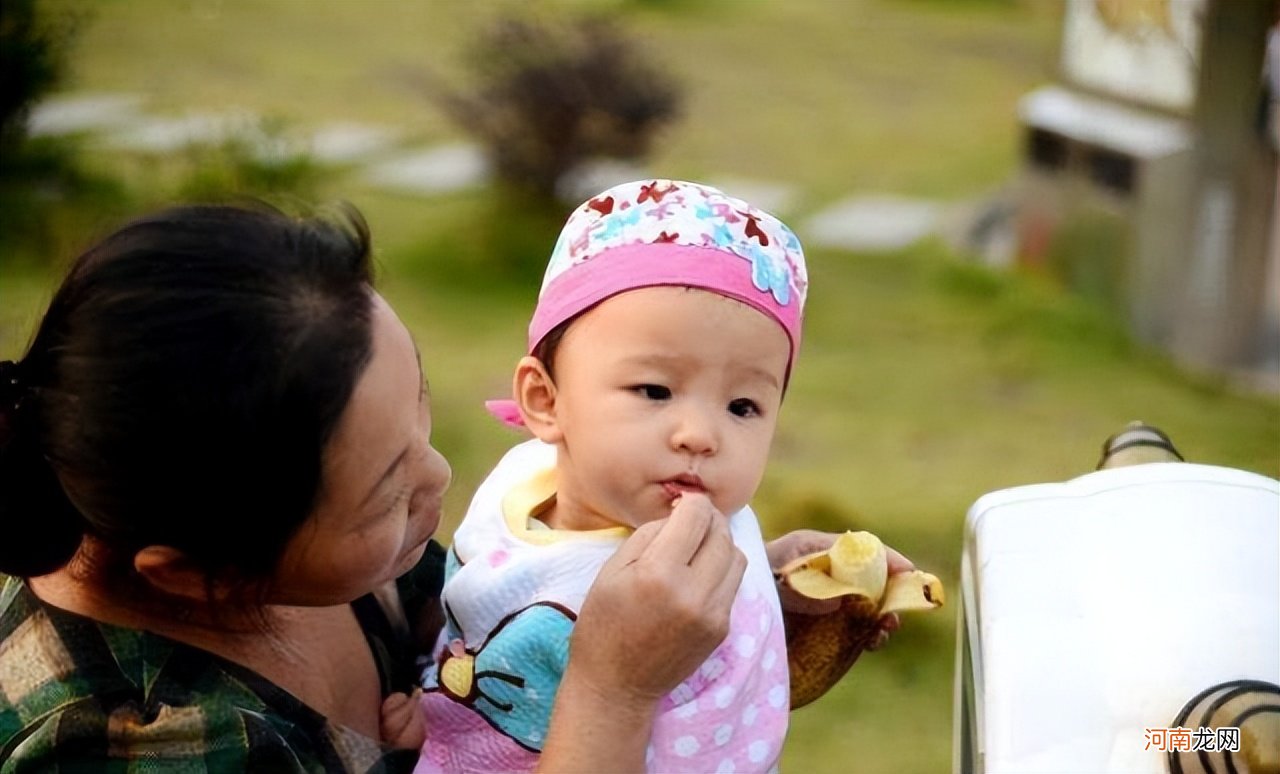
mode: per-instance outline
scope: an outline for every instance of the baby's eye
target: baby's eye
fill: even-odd
[[[657,401],[662,401],[670,399],[672,394],[670,389],[664,386],[651,384],[642,384],[631,388],[647,399]]]
[[[759,407],[755,402],[749,399],[741,398],[731,401],[728,407],[730,413],[738,417],[746,418],[760,415]]]

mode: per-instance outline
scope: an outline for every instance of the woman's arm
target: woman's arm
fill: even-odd
[[[732,543],[726,520],[703,495],[683,495],[669,518],[641,526],[601,570],[582,607],[571,642],[569,663],[558,691],[539,770],[551,772],[643,771],[645,752],[658,702],[701,664],[724,639],[728,631],[730,608],[746,567],[746,558]]]

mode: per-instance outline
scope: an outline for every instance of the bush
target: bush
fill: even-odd
[[[656,130],[677,115],[679,96],[673,81],[646,62],[643,51],[610,22],[594,17],[559,23],[505,17],[488,29],[473,49],[470,64],[478,84],[464,91],[447,88],[432,79],[428,93],[450,116],[483,145],[499,181],[539,200],[553,201],[557,181],[576,164],[591,157],[639,158],[647,152]]]
[[[82,18],[63,9],[54,14],[38,7],[36,0],[0,0],[0,263],[47,263],[72,247],[94,219],[124,205],[126,197],[119,183],[83,169],[76,142],[71,138],[27,137],[27,122],[32,106],[56,87],[65,74],[68,51]]]
[[[245,128],[213,146],[198,145],[188,148],[184,156],[185,172],[178,185],[177,197],[182,200],[203,202],[231,200],[245,197],[264,198],[272,201],[301,200],[316,200],[327,177],[325,170],[302,148],[289,140],[284,123],[265,119]]]
[[[11,159],[26,136],[26,119],[33,103],[55,87],[64,73],[66,51],[74,34],[76,22],[71,16],[49,17],[38,12],[36,0],[4,0],[0,5],[0,164],[7,164],[4,159]]]

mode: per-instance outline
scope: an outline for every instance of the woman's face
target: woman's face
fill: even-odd
[[[330,605],[347,603],[398,577],[416,564],[440,521],[443,495],[452,475],[447,461],[430,445],[431,415],[425,380],[416,348],[410,334],[384,299],[374,294],[372,318],[372,356],[353,393],[325,450],[321,488],[317,507],[286,547],[270,598],[275,604]]]

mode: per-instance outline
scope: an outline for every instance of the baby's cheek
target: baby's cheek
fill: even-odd
[[[740,509],[746,503],[739,500],[742,498],[732,495],[712,497],[712,503],[718,512],[726,516],[730,515]]]
[[[721,513],[727,516],[737,512],[749,504],[759,484],[759,478],[740,475],[736,475],[727,481],[725,486],[713,496],[712,503]],[[740,474],[746,471],[736,471]]]
[[[671,503],[664,503],[654,506],[648,503],[632,503],[628,508],[620,509],[620,515],[615,519],[619,523],[635,528],[647,523],[665,518],[670,515],[672,508]]]
[[[726,514],[735,512],[750,503],[754,497],[763,479],[767,463],[768,446],[762,450],[754,453],[749,458],[745,459],[732,471],[730,484],[724,495],[726,502],[723,510]]]

